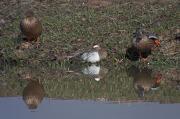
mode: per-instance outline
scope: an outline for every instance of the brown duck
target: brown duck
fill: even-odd
[[[41,36],[42,30],[42,25],[39,19],[35,17],[33,12],[32,11],[28,11],[25,13],[25,17],[21,20],[20,25],[20,29],[22,33],[25,37],[25,40],[30,41],[38,41],[39,39],[40,34]]]
[[[26,103],[29,109],[36,109],[43,99],[44,95],[44,89],[42,85],[43,84],[41,84],[37,81],[30,81],[28,85],[24,88],[23,93],[23,99],[25,103]]]
[[[160,46],[160,41],[156,35],[151,33],[144,32],[143,30],[139,29],[138,28],[134,34],[133,42],[133,46],[137,48],[139,52],[140,58],[147,58],[150,53],[151,55],[151,51],[154,46]]]

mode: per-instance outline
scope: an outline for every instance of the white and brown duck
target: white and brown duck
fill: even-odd
[[[108,55],[106,50],[102,48],[98,45],[94,45],[93,48],[87,50],[77,54],[71,57],[70,58],[70,59],[75,60],[80,60],[84,62],[95,63],[99,62],[107,57],[107,55]]]

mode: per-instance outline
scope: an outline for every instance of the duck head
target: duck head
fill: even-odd
[[[154,84],[151,88],[151,90],[157,90],[159,87],[161,83],[162,79],[162,74],[159,72],[158,72],[154,74]]]
[[[108,54],[106,50],[102,48],[98,45],[94,45],[93,48],[99,53],[100,59],[105,59],[106,58]]]
[[[153,34],[149,34],[148,38],[153,41],[155,46],[160,46],[160,41],[157,36]]]
[[[156,34],[152,33],[145,32],[145,31],[139,28],[135,30],[137,31],[133,33],[133,44],[135,44],[135,46],[139,45],[139,43],[141,48],[141,45],[145,47],[145,46],[149,47],[147,46],[152,46],[152,42],[155,46],[160,46],[160,41],[157,36]]]

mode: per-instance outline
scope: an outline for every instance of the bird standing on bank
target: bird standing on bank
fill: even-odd
[[[35,17],[34,13],[32,12],[34,11],[29,11],[31,10],[27,11],[25,14],[25,16],[20,22],[20,28],[21,32],[24,36],[26,41],[30,42],[31,41],[35,41],[35,42],[39,41],[39,38],[42,32],[42,25],[39,19]]]
[[[151,53],[152,48],[156,46],[159,47],[160,45],[160,41],[156,35],[152,33],[148,33],[143,31],[144,30],[139,29],[138,28],[134,34],[133,43],[132,42],[133,46],[137,48],[139,52],[140,58],[147,58]]]

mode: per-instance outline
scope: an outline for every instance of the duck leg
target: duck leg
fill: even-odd
[[[35,44],[37,48],[40,46],[40,37],[37,37],[35,40]]]
[[[151,53],[151,49],[143,49],[145,50],[141,50],[139,56],[140,56],[140,60],[141,59],[145,62],[149,61],[148,60],[148,57]]]
[[[143,56],[141,52],[139,54],[140,57],[140,61],[147,63],[148,62],[148,58]]]

